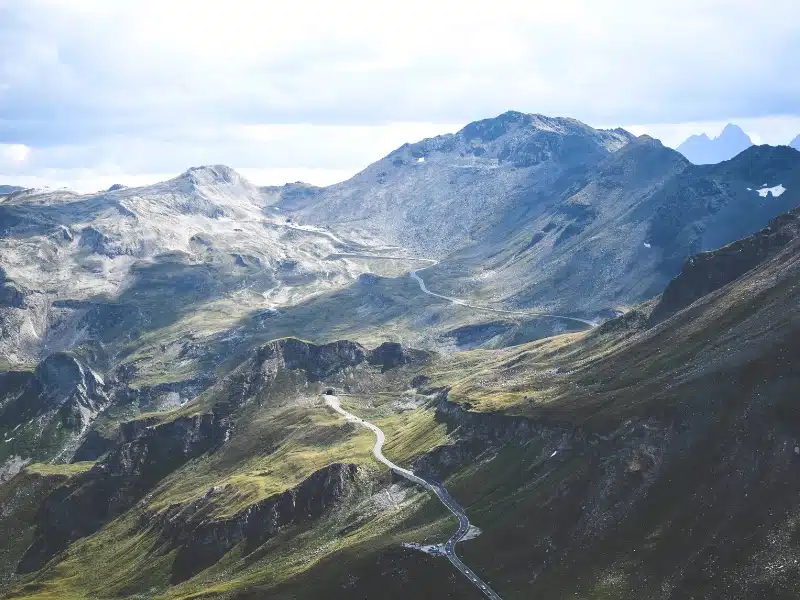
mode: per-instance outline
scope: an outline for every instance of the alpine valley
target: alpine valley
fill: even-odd
[[[133,189],[120,184],[94,194],[0,186],[0,598],[406,599],[411,598],[574,599],[798,598],[800,586],[800,151],[790,146],[749,145],[727,161],[696,165],[651,137],[593,128],[576,120],[510,111],[448,134],[403,145],[348,180],[325,188],[299,183],[259,188],[225,165],[195,167],[165,182]]]

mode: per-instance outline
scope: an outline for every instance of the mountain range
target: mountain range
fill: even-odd
[[[439,597],[464,598],[791,598],[800,593],[797,556],[800,357],[800,150],[751,144],[716,164],[697,164],[651,137],[593,128],[572,119],[513,112],[469,124],[456,133],[405,144],[343,183],[323,188],[301,183],[259,188],[222,164],[197,167],[156,185],[79,195],[65,190],[9,190],[0,199],[0,598],[379,598]]]
[[[574,121],[511,112],[466,126],[460,132],[403,146],[345,182],[321,189],[291,185],[267,190],[277,197],[277,205],[297,220],[369,236],[404,247],[416,255],[442,260],[435,270],[439,288],[446,293],[506,305],[590,316],[644,300],[660,292],[690,255],[731,242],[798,204],[797,179],[800,153],[785,147],[755,146],[731,162],[709,167],[692,165],[678,153],[647,136],[637,138],[623,131],[599,131]],[[781,185],[787,193],[763,191]]]

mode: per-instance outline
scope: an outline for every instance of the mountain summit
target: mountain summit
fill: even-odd
[[[677,150],[694,164],[715,164],[732,158],[753,144],[750,138],[739,126],[728,123],[718,137],[710,138],[704,133],[691,136],[678,146]]]
[[[792,140],[789,144],[789,146],[794,148],[798,150],[800,150],[800,134]]]
[[[326,188],[270,190],[279,196],[280,207],[294,211],[302,220],[318,223],[337,223],[341,229],[361,229],[387,242],[416,250],[428,256],[443,256],[481,236],[497,219],[516,218],[544,200],[552,199],[581,182],[598,164],[636,138],[623,129],[609,130],[595,129],[574,119],[509,111],[495,117],[470,123],[456,133],[437,136],[401,146],[347,181]]]

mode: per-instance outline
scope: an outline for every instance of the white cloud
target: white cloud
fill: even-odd
[[[648,131],[672,146],[704,126],[716,129],[732,119],[760,141],[787,141],[799,132],[798,117],[771,117],[796,112],[800,101],[800,79],[794,76],[800,47],[800,4],[794,0],[771,0],[768,10],[749,0],[674,0],[670,2],[567,0],[545,3],[406,0],[399,2],[298,0],[294,2],[183,0],[0,0],[0,85],[0,142],[33,149],[16,167],[0,162],[0,170],[8,175],[88,181],[97,178],[176,173],[192,165],[219,162],[274,175],[291,168],[328,180],[326,173],[351,173],[400,145],[512,109],[575,117],[592,124],[651,123],[631,127],[638,132]]]
[[[0,144],[0,167],[4,166],[17,167],[26,161],[29,157],[31,153],[31,149],[23,144]]]

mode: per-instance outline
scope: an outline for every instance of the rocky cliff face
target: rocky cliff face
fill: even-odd
[[[163,424],[155,424],[149,421],[134,421],[121,425],[119,443],[104,460],[87,472],[73,478],[68,485],[54,491],[43,503],[38,520],[36,539],[20,562],[18,569],[21,573],[35,571],[75,540],[93,533],[110,520],[126,511],[163,477],[190,459],[212,450],[224,442],[230,427],[229,416],[218,411],[193,417],[182,417]]]
[[[430,353],[404,348],[401,344],[385,343],[370,351],[359,344],[348,341],[339,341],[328,344],[317,345],[292,338],[287,338],[268,343],[257,350],[254,357],[246,362],[221,384],[231,391],[231,404],[238,406],[252,399],[263,403],[273,396],[283,394],[285,386],[303,386],[309,382],[319,387],[324,380],[336,385],[343,385],[346,373],[355,368],[379,367],[382,372],[407,364],[422,364],[430,357]]]
[[[110,402],[106,386],[102,378],[77,357],[66,353],[54,353],[41,362],[33,372],[13,372],[0,373],[0,429],[6,442],[0,448],[0,460],[13,455],[40,460],[51,458],[67,461],[76,450],[81,438],[95,418]]]
[[[800,242],[800,210],[795,210],[771,220],[768,226],[758,233],[713,251],[697,254],[684,264],[680,274],[670,282],[652,313],[649,324],[657,324],[693,302],[733,281],[776,255],[790,244]]]
[[[249,554],[286,526],[297,523],[308,523],[318,518],[326,511],[340,504],[356,485],[359,470],[356,465],[335,463],[317,471],[293,488],[255,503],[231,517],[220,519],[208,515],[214,508],[215,495],[223,491],[211,488],[205,497],[186,506],[182,505],[172,507],[161,513],[141,517],[142,527],[155,527],[168,548],[178,550],[172,569],[172,583],[180,582],[209,567],[237,545],[244,542],[244,553]]]

